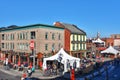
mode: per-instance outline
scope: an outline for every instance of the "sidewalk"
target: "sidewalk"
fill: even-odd
[[[50,76],[42,76],[44,75],[42,71],[38,69],[36,69],[34,73],[33,73],[31,77],[39,78],[41,80],[48,80],[53,79],[57,77],[60,77],[60,75]],[[5,70],[3,66],[0,65],[0,71],[4,72],[10,75],[15,76],[21,77],[23,72],[24,71],[12,70],[14,69],[6,70]]]

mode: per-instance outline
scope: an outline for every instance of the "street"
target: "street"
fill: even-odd
[[[1,71],[0,72],[0,80],[20,80],[20,76],[13,76],[5,73]]]

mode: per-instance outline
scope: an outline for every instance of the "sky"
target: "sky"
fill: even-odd
[[[86,32],[88,38],[95,37],[96,37],[98,31],[100,33],[100,37],[110,37],[111,34],[120,34],[120,0],[0,0],[0,27],[6,27],[11,25],[15,25],[22,26],[33,24],[44,24],[53,25],[53,23],[57,21],[66,23],[73,24],[77,26]]]

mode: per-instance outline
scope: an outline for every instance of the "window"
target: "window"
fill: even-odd
[[[45,34],[45,38],[47,41],[48,37],[48,32],[46,32]]]
[[[12,40],[12,34],[10,34],[10,40]]]
[[[52,40],[56,39],[55,38],[55,34],[53,32],[52,36]]]
[[[29,44],[27,42],[25,45],[25,50],[28,50]]]
[[[25,34],[25,38],[27,41],[28,37],[28,32],[26,32]]]
[[[6,45],[8,46],[6,46],[8,50],[9,48],[8,43]]]
[[[72,47],[73,49],[74,51],[75,49],[75,45],[74,43]]]
[[[19,44],[18,42],[17,44],[17,49],[19,50],[20,49]]]
[[[79,50],[79,44],[77,44],[77,50]]]
[[[10,34],[10,40],[14,40],[14,34]]]
[[[116,40],[117,36],[117,35],[115,35],[114,37]]]
[[[48,44],[45,44],[45,50],[48,50]]]
[[[2,43],[2,48],[4,48],[4,43]]]
[[[83,36],[83,41],[85,41],[85,36]]]
[[[80,41],[82,41],[82,35],[80,35]]]
[[[61,45],[61,44],[59,43],[58,48],[60,51]]]
[[[35,31],[32,31],[31,34],[31,39],[35,39],[36,37]]]
[[[85,44],[83,44],[83,50],[85,50]]]
[[[25,39],[25,33],[23,33],[23,39]]]
[[[8,40],[7,34],[6,36],[6,40]]]
[[[6,50],[7,48],[7,44],[6,42],[4,47],[5,47]]]
[[[13,33],[12,38],[14,41],[14,35]]]
[[[13,42],[12,47],[14,50],[14,44]]]
[[[8,45],[8,49],[10,49],[10,44],[8,43],[7,47]]]
[[[12,43],[10,43],[10,49],[12,49]]]
[[[14,43],[10,43],[10,48],[8,49],[12,49],[10,50],[14,49]]]
[[[36,48],[36,42],[34,42],[34,48]]]
[[[22,38],[22,33],[20,33],[20,41]]]
[[[60,40],[61,39],[61,35],[59,34],[58,36],[58,40]]]
[[[80,50],[82,50],[82,44],[80,44]]]
[[[17,33],[17,38],[19,41],[19,33]]]
[[[75,35],[73,35],[73,41],[75,41]]]
[[[55,44],[53,42],[52,46],[52,50],[53,52],[55,48]]]
[[[4,40],[5,35],[3,33],[2,36],[2,40]]]
[[[79,41],[78,38],[79,36],[77,34],[77,41]]]

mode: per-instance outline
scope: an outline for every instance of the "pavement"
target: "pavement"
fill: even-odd
[[[40,69],[36,69],[35,71],[31,76],[31,77],[37,78],[41,80],[49,80],[54,79],[58,77],[60,77],[60,75],[50,76],[44,76],[43,70],[42,72]],[[20,71],[11,69],[7,70],[1,65],[0,66],[0,71],[1,71],[10,75],[15,76],[21,77],[23,73],[23,71]]]

